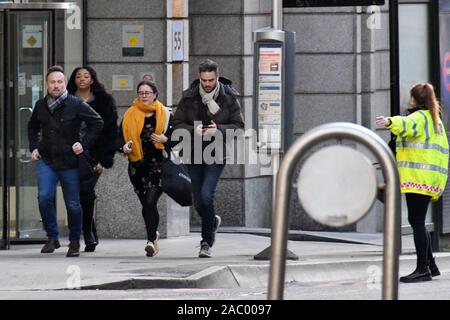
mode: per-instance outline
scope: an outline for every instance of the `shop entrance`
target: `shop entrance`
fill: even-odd
[[[46,96],[45,76],[47,68],[57,63],[65,67],[64,38],[67,34],[64,24],[65,9],[69,8],[74,3],[47,3],[39,6],[39,10],[29,9],[37,6],[37,3],[31,4],[22,3],[13,8],[0,11],[0,115],[1,119],[0,128],[1,135],[0,148],[0,171],[1,231],[1,240],[0,247],[4,249],[9,247],[10,242],[39,242],[46,239],[39,212],[37,193],[37,180],[35,162],[31,160],[27,132],[27,125],[36,101]],[[58,223],[64,229],[67,224],[65,220],[66,215],[64,206],[57,205],[58,217]],[[62,205],[62,194],[58,189],[57,203]]]

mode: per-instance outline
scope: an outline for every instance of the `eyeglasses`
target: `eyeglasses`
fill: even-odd
[[[154,94],[154,92],[150,92],[146,91],[147,92],[138,92],[138,95],[141,96],[149,96],[153,94]]]

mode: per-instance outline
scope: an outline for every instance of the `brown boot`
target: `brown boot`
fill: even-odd
[[[71,241],[69,244],[69,248],[67,252],[66,257],[78,257],[79,255],[80,244],[79,241]]]
[[[49,239],[42,248],[41,251],[41,253],[53,253],[55,250],[56,249],[60,248],[60,244],[58,240],[53,240]]]

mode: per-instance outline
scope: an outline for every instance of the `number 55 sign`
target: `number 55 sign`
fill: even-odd
[[[183,61],[184,59],[184,21],[182,20],[174,20],[172,23],[172,47],[171,51],[172,55],[172,61]]]

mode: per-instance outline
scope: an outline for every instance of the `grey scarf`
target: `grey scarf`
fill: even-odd
[[[47,97],[47,104],[51,114],[52,113],[53,113],[56,108],[61,104],[62,104],[65,99],[66,99],[68,95],[68,91],[66,90],[59,96],[60,97],[54,98],[49,94]]]
[[[206,93],[201,84],[201,82],[199,86],[199,91],[200,95],[202,98],[202,102],[208,107],[209,111],[212,115],[214,115],[221,109],[218,105],[215,100],[218,97],[220,90],[221,83],[218,81],[216,86],[214,90],[213,89],[210,93]]]

